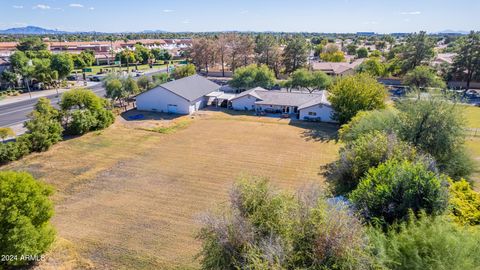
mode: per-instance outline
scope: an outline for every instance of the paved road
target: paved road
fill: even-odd
[[[37,102],[39,98],[30,99],[0,106],[0,127],[11,127],[22,123],[27,120],[27,115],[32,111],[34,106]],[[87,88],[90,89],[99,96],[104,96],[106,92],[101,83]],[[44,96],[52,101],[50,102],[57,107],[61,97],[61,93],[59,97],[55,94]],[[166,72],[166,69],[150,73],[149,76],[158,73]]]

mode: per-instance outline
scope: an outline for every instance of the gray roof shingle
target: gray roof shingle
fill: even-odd
[[[199,75],[194,75],[169,82],[166,83],[159,86],[189,101],[193,101],[198,99],[212,92],[217,91],[220,87],[219,85]]]

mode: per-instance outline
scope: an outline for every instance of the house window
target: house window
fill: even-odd
[[[318,114],[315,112],[308,112],[308,115],[311,116],[315,116]]]

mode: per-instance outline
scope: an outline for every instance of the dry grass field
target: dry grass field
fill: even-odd
[[[2,169],[25,170],[54,187],[56,192],[53,198],[56,204],[56,212],[53,222],[58,232],[58,240],[41,269],[97,268],[102,269],[196,269],[199,265],[195,257],[201,245],[194,237],[199,227],[196,221],[199,215],[226,202],[229,188],[235,180],[242,176],[266,176],[278,187],[292,189],[312,181],[323,183],[323,178],[320,174],[321,166],[336,159],[338,147],[334,140],[327,140],[337,132],[334,126],[315,123],[297,124],[281,119],[229,115],[219,112],[207,112],[192,119],[186,117],[172,120],[156,120],[148,118],[142,121],[129,122],[122,120],[106,130],[59,143],[46,153],[34,154]],[[163,132],[167,126],[180,127]]]
[[[480,107],[466,106],[465,109],[465,114],[470,131],[468,132],[470,136],[468,137],[466,142],[467,148],[471,153],[477,165],[474,173],[472,178],[475,182],[475,189],[480,192]]]

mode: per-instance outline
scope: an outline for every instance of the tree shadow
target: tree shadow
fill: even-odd
[[[120,117],[124,120],[129,122],[134,121],[140,121],[161,120],[173,120],[184,116],[186,115],[179,114],[165,113],[146,111],[140,111],[136,109],[130,109],[120,114]]]
[[[309,122],[298,120],[290,120],[290,125],[304,129],[301,135],[306,141],[327,142],[333,141],[338,142],[338,135],[339,125],[331,123],[319,122]]]

